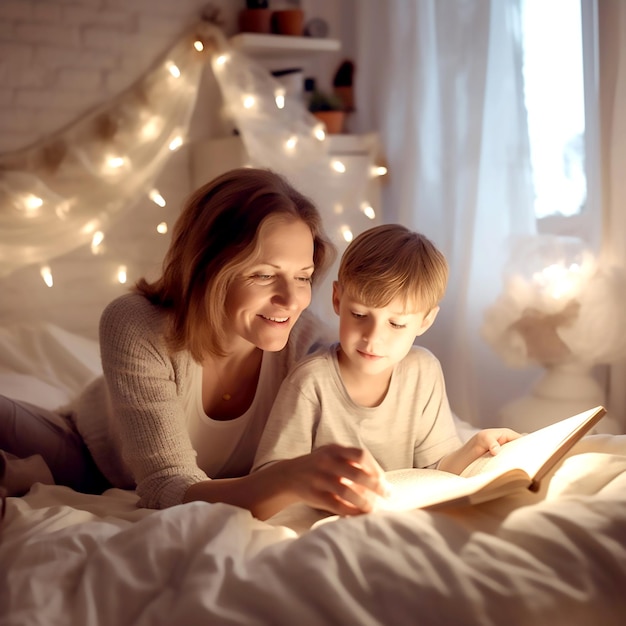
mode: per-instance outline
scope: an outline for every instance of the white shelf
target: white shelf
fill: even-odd
[[[306,56],[322,53],[339,51],[341,47],[340,41],[333,39],[266,34],[246,33],[240,33],[230,38],[230,43],[232,47],[246,53],[262,56],[267,58],[271,57]]]

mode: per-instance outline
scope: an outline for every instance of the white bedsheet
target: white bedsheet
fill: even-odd
[[[447,512],[379,513],[324,523],[307,530],[320,516],[304,507],[293,507],[264,524],[234,506],[193,503],[158,512],[136,508],[137,497],[131,492],[110,490],[101,496],[80,495],[65,487],[38,484],[23,498],[8,498],[6,517],[0,527],[0,626],[119,625],[184,626],[215,624],[327,625],[336,624],[442,625],[623,626],[626,622],[626,435],[593,435],[582,440],[536,495],[528,492],[471,508]],[[27,389],[41,391],[50,405],[65,401],[80,388],[79,382],[98,373],[96,346],[47,328],[22,351],[25,336],[0,335],[0,393],[13,363]],[[68,366],[65,378],[45,364],[50,354]],[[38,379],[57,393],[46,397],[46,387],[31,386],[34,368]],[[1,347],[9,344],[17,348],[16,359]],[[32,354],[39,364],[28,363],[25,354]]]
[[[0,624],[126,625],[263,624],[477,624],[624,625],[626,610],[626,436],[588,437],[578,453],[570,456],[539,495],[528,492],[477,507],[446,513],[381,513],[330,522],[297,534],[298,518],[262,523],[235,506],[194,503],[159,511],[137,510],[135,494],[114,489],[101,496],[80,495],[64,487],[37,485],[25,498],[9,498],[0,547]]]

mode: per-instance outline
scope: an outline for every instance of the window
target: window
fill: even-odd
[[[598,186],[594,170],[598,167],[595,147],[598,137],[593,120],[597,119],[595,99],[594,44],[595,0],[522,0],[522,38],[524,54],[524,84],[530,143],[531,162],[535,192],[535,214],[540,232],[575,235],[594,243],[594,233],[599,232],[599,225],[593,220],[599,215]]]

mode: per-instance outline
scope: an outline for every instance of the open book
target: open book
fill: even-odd
[[[519,489],[537,490],[542,479],[567,453],[607,412],[600,406],[535,431],[503,445],[496,456],[487,453],[474,461],[459,475],[432,469],[404,469],[387,472],[386,476],[392,486],[392,496],[386,500],[381,498],[379,508],[383,510],[406,510],[418,508],[432,509],[483,502],[510,494]]]

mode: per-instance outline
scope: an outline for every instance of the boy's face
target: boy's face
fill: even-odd
[[[364,374],[374,375],[389,371],[408,354],[416,337],[424,333],[433,323],[439,310],[439,306],[428,312],[403,312],[403,301],[399,298],[394,300],[385,307],[379,308],[367,307],[345,292],[336,281],[333,285],[333,304],[335,312],[339,315],[339,338],[346,365]]]

